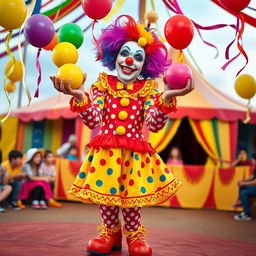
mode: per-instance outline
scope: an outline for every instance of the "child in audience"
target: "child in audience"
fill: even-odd
[[[179,148],[178,147],[175,147],[171,148],[170,152],[169,157],[166,164],[171,165],[183,165],[182,155]]]
[[[54,188],[56,176],[56,171],[54,163],[55,160],[52,152],[48,150],[46,150],[44,155],[44,159],[39,169],[39,176],[42,177],[47,177],[49,178],[49,182],[53,193],[54,193]],[[48,205],[50,206],[57,207],[61,207],[62,205],[62,204],[52,199],[48,201]]]
[[[77,154],[78,156],[78,152],[76,146],[71,146],[69,149],[68,153],[66,158],[73,161],[77,161],[78,159]]]
[[[2,202],[11,194],[12,188],[9,184],[8,186],[8,177],[7,170],[3,168],[2,164],[1,166],[2,155],[2,151],[0,149],[0,212],[4,212],[5,210],[2,205]]]
[[[25,181],[22,185],[21,190],[19,195],[19,199],[22,200],[28,199],[31,194],[32,198],[32,202],[31,207],[35,209],[48,209],[45,201],[53,198],[52,191],[50,185],[50,177],[40,177],[38,172],[41,164],[43,155],[44,155],[44,151],[36,148],[32,148],[28,150],[26,157],[26,163],[23,167],[23,171],[26,175]]]

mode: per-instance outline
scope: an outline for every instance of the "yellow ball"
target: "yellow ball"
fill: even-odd
[[[25,2],[22,0],[0,0],[0,26],[4,27],[6,29],[15,29],[20,27],[23,23],[24,22],[27,15],[27,10]]]
[[[13,71],[8,78],[10,80],[16,82],[14,81],[18,81],[22,79],[23,75],[22,64],[19,60],[15,60],[14,69]],[[5,69],[5,73],[6,75],[8,71],[11,67],[13,63],[13,61],[9,61],[6,66]]]
[[[146,38],[142,37],[141,36],[138,40],[138,42],[139,46],[143,47],[146,46],[147,42]]]
[[[70,79],[70,87],[73,89],[77,89],[82,85],[83,81],[83,73],[82,71],[77,65],[73,64],[65,64],[58,69],[57,74],[57,78],[60,79],[64,79],[67,84]]]
[[[116,129],[117,136],[118,135],[124,135],[126,132],[126,130],[124,126],[118,126]]]
[[[122,98],[120,101],[121,106],[128,106],[130,104],[130,100],[127,98]]]
[[[245,74],[238,77],[235,82],[235,90],[237,94],[241,97],[245,99],[250,99],[255,95],[256,91],[256,82],[254,78],[251,75]]]
[[[62,43],[58,43],[54,48],[52,52],[52,59],[54,63],[57,67],[61,67],[62,65],[70,63],[74,64],[77,62],[78,58],[78,52],[75,46],[72,44],[68,42],[60,42]]]
[[[16,85],[11,81],[9,82],[5,85],[5,90],[9,93],[11,93],[15,91],[16,89]]]

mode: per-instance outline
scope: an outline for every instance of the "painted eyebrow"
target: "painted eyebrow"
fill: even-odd
[[[144,54],[142,50],[137,50],[136,53],[139,52],[143,54]]]
[[[129,48],[128,49],[130,52],[130,48],[128,46],[124,46],[123,49],[125,48]]]

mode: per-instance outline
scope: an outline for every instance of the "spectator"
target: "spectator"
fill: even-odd
[[[248,150],[245,148],[241,148],[243,149],[240,149],[238,154],[238,158],[231,163],[232,168],[233,167],[238,166],[248,166],[252,165],[252,163],[249,159],[248,161]]]
[[[48,200],[53,198],[52,191],[50,185],[50,177],[40,177],[38,171],[39,171],[39,167],[41,163],[44,152],[43,150],[39,150],[35,148],[32,148],[28,150],[26,157],[26,163],[23,167],[23,170],[26,175],[25,181],[22,185],[19,197],[19,199],[23,200],[28,199],[31,194],[32,198],[32,202],[31,207],[35,209],[48,209],[46,204],[45,199]]]
[[[76,146],[76,140],[77,142],[76,135],[72,134],[71,134],[68,139],[68,142],[63,144],[57,151],[58,152],[56,152],[58,156],[66,157],[71,146]]]
[[[173,165],[183,165],[182,155],[179,148],[178,147],[175,147],[171,148],[170,152],[169,157],[166,164]]]
[[[39,169],[39,176],[42,177],[49,177],[49,181],[52,191],[53,193],[54,191],[54,187],[56,176],[56,170],[54,164],[54,160],[55,160],[52,152],[48,150],[46,150],[44,156],[44,160]],[[62,205],[62,204],[52,199],[48,201],[48,205],[50,206],[57,207],[61,207]]]
[[[8,186],[8,179],[7,170],[3,168],[2,164],[1,166],[2,158],[2,152],[0,149],[0,212],[4,212],[5,210],[2,205],[3,200],[4,200],[11,194],[12,188],[9,184]]]
[[[12,188],[12,192],[9,199],[10,204],[8,205],[15,210],[20,210],[20,208],[25,208],[20,202],[18,205],[18,197],[20,190],[23,178],[25,177],[25,175],[22,170],[23,160],[22,162],[23,155],[20,151],[16,150],[13,150],[9,152],[9,157],[8,155],[9,160],[3,162],[3,167],[7,172],[9,186],[10,184]]]
[[[77,161],[78,159],[77,154],[78,156],[78,151],[76,147],[77,146],[71,146],[69,149],[68,153],[66,158],[73,161]]]
[[[88,153],[90,149],[87,143],[84,148],[84,152],[81,157],[81,161],[84,161],[86,157],[86,156]]]
[[[239,207],[243,207],[244,211],[241,214],[234,216],[234,219],[239,220],[249,220],[253,219],[251,217],[249,198],[249,197],[254,196],[256,196],[256,154],[255,152],[252,156],[252,164],[254,169],[253,174],[252,176],[247,179],[239,181],[238,183],[239,189],[239,199],[236,205],[234,206]]]

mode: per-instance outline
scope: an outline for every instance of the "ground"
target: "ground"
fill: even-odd
[[[256,247],[256,220],[252,221],[236,221],[232,218],[236,213],[211,210],[206,210],[180,209],[153,207],[143,208],[142,215],[142,222],[148,229],[148,239],[154,250],[154,255],[184,255],[211,255],[226,256],[234,254],[244,256],[255,255]],[[1,229],[0,230],[0,255],[17,255],[21,256],[44,255],[87,255],[84,251],[86,241],[91,237],[96,235],[96,228],[101,222],[97,205],[88,205],[80,203],[64,203],[63,208],[50,208],[47,210],[35,210],[28,208],[24,210],[16,211],[7,208],[5,213],[0,214]],[[125,247],[122,254],[114,253],[111,255],[128,255]],[[62,254],[64,246],[66,254]]]

